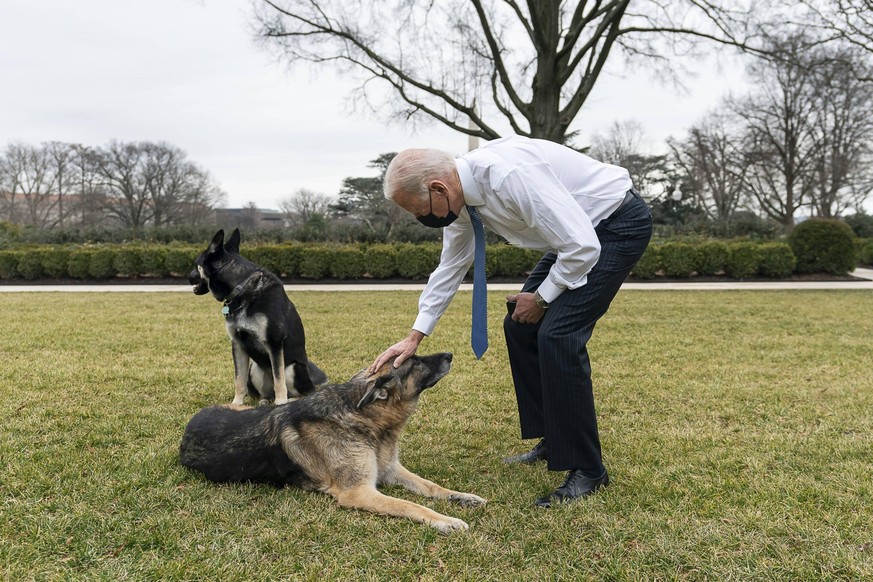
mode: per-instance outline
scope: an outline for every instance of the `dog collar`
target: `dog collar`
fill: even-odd
[[[225,298],[221,312],[227,318],[232,312],[241,308],[242,304],[231,310],[230,303],[233,301],[244,291],[250,280],[258,273],[253,273],[242,282],[236,286],[234,288],[229,295]]]

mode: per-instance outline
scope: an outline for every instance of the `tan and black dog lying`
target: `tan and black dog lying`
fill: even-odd
[[[475,495],[446,489],[407,470],[398,459],[398,443],[401,432],[416,407],[421,392],[437,383],[451,369],[452,353],[442,353],[423,357],[413,356],[395,369],[391,360],[372,375],[363,370],[342,385],[328,384],[304,397],[280,406],[252,408],[233,404],[206,408],[195,414],[188,424],[180,448],[181,465],[203,472],[208,479],[216,482],[239,481],[269,482],[279,486],[293,485],[330,494],[343,506],[412,519],[432,526],[445,533],[469,527],[462,520],[443,515],[419,504],[385,495],[376,490],[377,485],[400,485],[413,492],[428,497],[446,499],[468,506],[484,505],[485,500]]]

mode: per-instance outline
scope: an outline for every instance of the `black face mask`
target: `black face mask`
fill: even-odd
[[[430,212],[429,214],[416,217],[419,222],[425,226],[433,228],[440,228],[448,226],[458,218],[458,215],[454,213],[449,209],[448,214],[444,217],[439,217],[433,214],[432,201],[432,196],[429,191]]]
[[[436,216],[432,213],[425,215],[416,217],[419,222],[425,226],[435,228],[441,228],[449,225],[457,219],[459,216],[451,211],[444,217],[440,217]]]

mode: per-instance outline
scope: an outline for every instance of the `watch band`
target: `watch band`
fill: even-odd
[[[538,291],[534,291],[534,301],[540,308],[545,310],[549,308],[549,303],[540,295]]]

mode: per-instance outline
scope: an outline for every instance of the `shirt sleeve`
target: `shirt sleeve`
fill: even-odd
[[[497,189],[501,197],[511,199],[516,204],[520,217],[529,228],[535,229],[556,254],[558,258],[551,268],[548,276],[541,284],[538,291],[547,302],[552,302],[567,289],[575,289],[587,284],[587,275],[599,259],[601,247],[590,218],[561,183],[547,164],[532,164],[518,167],[509,172]]]
[[[443,230],[443,246],[439,264],[429,277],[428,282],[419,299],[419,313],[412,328],[429,336],[452,300],[473,261],[475,244],[472,227],[465,208],[459,218]]]

